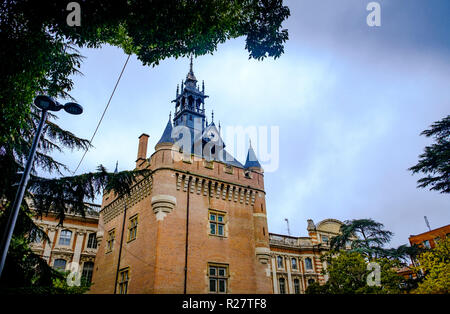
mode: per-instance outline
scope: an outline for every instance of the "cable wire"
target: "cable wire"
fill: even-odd
[[[129,54],[114,87],[106,106],[101,117],[93,134],[89,142],[89,146],[90,146],[98,130],[101,123],[110,104],[112,98],[120,81],[120,80],[129,60],[131,55]],[[85,150],[85,151],[81,159],[76,168],[72,173],[73,176],[76,173],[85,157],[89,149],[89,147]]]

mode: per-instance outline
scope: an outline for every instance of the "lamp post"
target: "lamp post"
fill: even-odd
[[[2,239],[1,244],[0,277],[1,276],[5,263],[7,254],[19,211],[30,175],[37,146],[39,142],[44,124],[46,120],[48,111],[58,111],[62,109],[71,114],[78,115],[82,113],[83,109],[81,105],[71,102],[61,105],[60,103],[48,96],[40,95],[35,98],[34,103],[36,106],[42,110],[40,120],[25,167],[15,198]]]

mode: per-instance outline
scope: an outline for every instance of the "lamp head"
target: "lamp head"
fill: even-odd
[[[65,111],[69,113],[74,115],[78,115],[82,113],[83,111],[83,107],[80,105],[76,103],[71,102],[67,102],[63,107]]]
[[[76,103],[70,102],[69,102],[64,105],[62,105],[51,97],[43,95],[38,95],[35,99],[34,104],[39,108],[42,110],[51,111],[58,111],[62,109],[71,114],[77,115],[82,114],[83,110],[82,106]]]

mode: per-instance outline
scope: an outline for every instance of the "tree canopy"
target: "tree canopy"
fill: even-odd
[[[421,293],[446,294],[450,293],[450,237],[448,237],[439,241],[434,249],[429,250],[421,254],[418,258],[418,265],[415,269],[416,272],[425,274],[423,280],[418,284],[418,288],[413,291],[415,293]]]
[[[396,273],[395,268],[399,262],[383,258],[374,260],[380,265],[380,286],[374,285],[371,286],[367,284],[367,278],[372,271],[368,269],[368,262],[362,254],[357,252],[343,251],[339,251],[338,255],[334,253],[323,256],[323,260],[327,263],[327,268],[323,270],[323,273],[328,275],[328,281],[323,285],[316,283],[309,286],[306,291],[307,294],[360,294],[373,293],[377,294],[400,293],[400,285],[402,278]]]
[[[414,174],[421,173],[426,176],[417,180],[418,187],[423,188],[429,187],[430,190],[440,191],[440,193],[450,193],[450,114],[448,116],[439,121],[438,121],[431,125],[430,129],[425,130],[420,134],[429,137],[433,137],[435,141],[434,144],[425,147],[424,153],[419,156],[419,162],[414,166],[408,169]]]

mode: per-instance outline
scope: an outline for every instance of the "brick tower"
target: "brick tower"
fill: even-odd
[[[136,169],[150,169],[151,175],[137,182],[133,187],[130,195],[122,198],[116,198],[113,193],[104,195],[100,215],[98,238],[99,247],[95,262],[91,293],[272,293],[272,284],[268,265],[270,256],[266,211],[263,171],[251,146],[244,166],[228,153],[213,120],[208,124],[205,115],[205,100],[204,83],[200,91],[193,71],[191,58],[190,70],[176,93],[174,119],[170,118],[153,154],[147,159],[148,134],[140,135]]]

